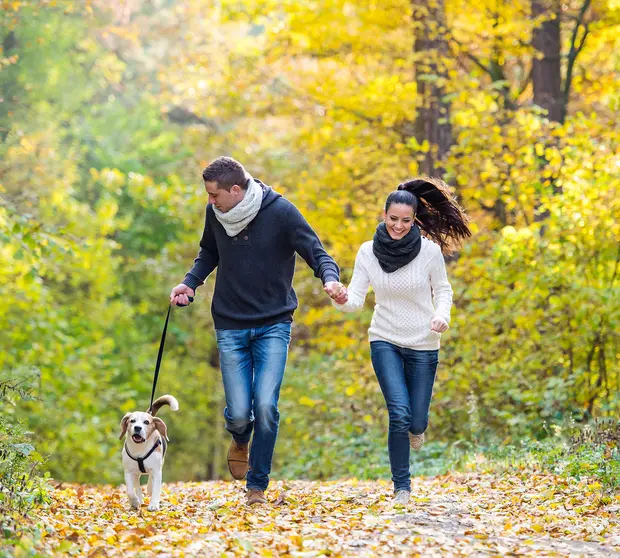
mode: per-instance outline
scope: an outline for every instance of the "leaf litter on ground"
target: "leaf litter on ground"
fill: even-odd
[[[59,484],[54,490],[52,504],[40,510],[33,520],[43,527],[43,535],[30,549],[44,555],[75,555],[92,557],[135,556],[361,556],[620,556],[620,495],[605,495],[597,483],[523,471],[516,474],[453,473],[433,478],[413,478],[411,503],[404,506],[393,505],[391,483],[349,480],[333,482],[273,481],[267,493],[269,504],[247,507],[244,502],[243,484],[223,481],[176,483],[164,485],[161,511],[130,510],[123,487],[74,485]]]

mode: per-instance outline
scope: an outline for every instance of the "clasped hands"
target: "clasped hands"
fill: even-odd
[[[330,281],[325,284],[324,287],[325,292],[338,304],[345,304],[348,299],[348,295],[346,287],[342,283],[334,281]]]

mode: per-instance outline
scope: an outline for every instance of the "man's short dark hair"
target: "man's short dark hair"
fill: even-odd
[[[243,190],[247,189],[247,184],[248,176],[244,168],[239,162],[232,158],[228,157],[219,157],[208,165],[203,171],[202,175],[204,182],[216,182],[218,188],[229,191],[235,184],[240,186]]]

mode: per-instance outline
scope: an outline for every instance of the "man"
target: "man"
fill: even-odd
[[[229,470],[235,479],[247,478],[247,504],[264,503],[279,424],[278,400],[288,352],[293,314],[297,306],[297,298],[292,286],[295,264],[295,253],[300,254],[321,280],[328,295],[342,305],[347,299],[346,290],[339,281],[339,268],[325,250],[316,234],[294,205],[260,181],[251,177],[239,162],[229,157],[219,157],[203,170],[203,179],[209,199],[199,253],[183,282],[171,291],[171,304],[186,305],[213,270],[218,268],[212,308],[226,401],[224,413],[227,429],[233,437],[228,453]]]

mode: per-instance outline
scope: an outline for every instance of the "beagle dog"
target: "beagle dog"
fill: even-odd
[[[151,499],[148,508],[149,512],[159,510],[162,479],[162,471],[168,440],[166,423],[155,415],[162,406],[169,405],[174,412],[179,409],[177,399],[170,395],[164,395],[156,400],[147,412],[135,412],[127,413],[123,418],[120,425],[121,431],[119,439],[125,438],[125,442],[122,452],[122,459],[126,486],[129,502],[132,508],[139,509],[143,502],[143,495],[140,483],[140,476],[144,474],[149,475],[147,491]]]

